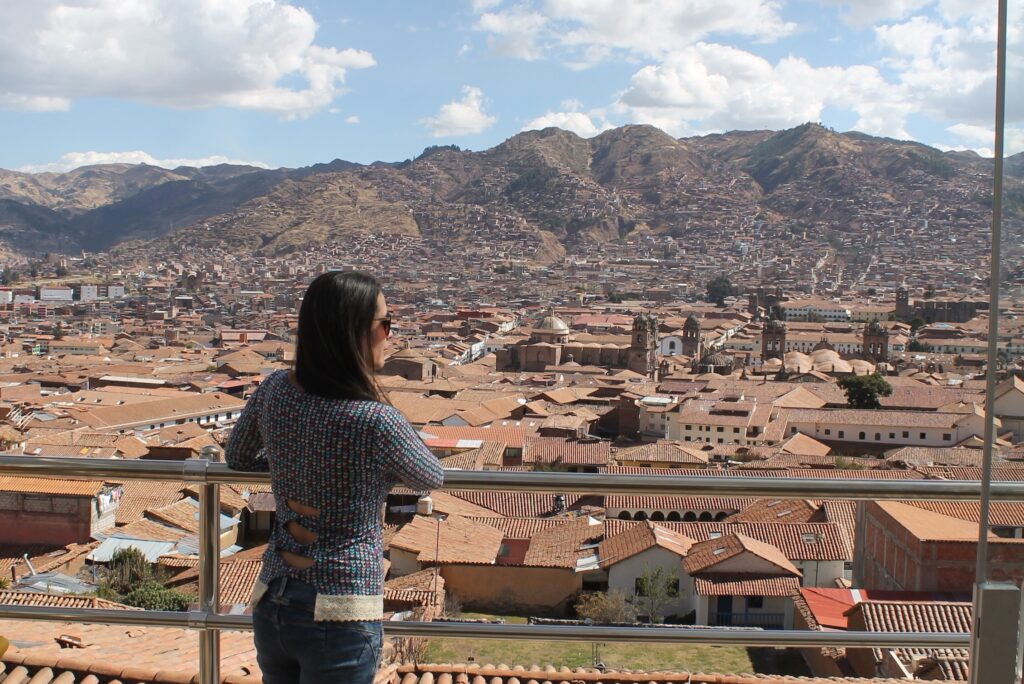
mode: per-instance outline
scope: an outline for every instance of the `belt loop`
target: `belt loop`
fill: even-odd
[[[278,585],[275,593],[277,597],[282,597],[284,594],[289,580],[289,576],[285,575],[278,578]]]

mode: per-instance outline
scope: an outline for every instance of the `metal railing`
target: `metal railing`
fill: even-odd
[[[219,682],[219,634],[221,630],[252,630],[251,616],[219,614],[218,586],[219,558],[219,485],[226,483],[269,483],[269,474],[233,471],[222,463],[209,460],[167,461],[0,456],[0,474],[106,480],[147,480],[184,481],[198,484],[200,510],[199,609],[187,612],[80,609],[0,605],[0,619],[24,619],[116,625],[143,625],[192,629],[200,632],[199,669],[202,684]],[[531,472],[446,471],[445,490],[521,491],[553,493],[699,495],[794,498],[978,500],[982,486],[979,481],[855,480],[626,475]],[[621,627],[420,622],[385,622],[385,634],[394,637],[531,639],[709,644],[763,647],[877,647],[966,648],[971,644],[969,633],[822,632],[798,630],[716,629],[653,629],[649,627]],[[1024,482],[993,482],[990,493],[994,500],[1024,501]]]

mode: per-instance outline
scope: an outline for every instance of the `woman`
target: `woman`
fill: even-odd
[[[400,481],[414,490],[430,490],[442,485],[443,469],[401,413],[386,403],[373,374],[382,367],[391,321],[382,291],[373,277],[353,272],[328,272],[313,280],[300,307],[294,371],[279,371],[266,378],[250,399],[232,433],[226,452],[227,465],[237,470],[270,471],[277,516],[253,595],[255,645],[265,684],[371,683],[382,647],[383,561],[381,508],[391,487]]]

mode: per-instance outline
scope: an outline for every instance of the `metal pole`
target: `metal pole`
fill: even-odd
[[[219,484],[213,483],[205,483],[199,486],[199,611],[206,615],[219,612],[220,509]],[[206,624],[200,633],[199,653],[200,665],[200,684],[220,684],[220,670],[219,629]],[[208,446],[201,449],[205,464],[219,460],[220,449],[215,446]]]
[[[992,464],[995,434],[995,398],[996,394],[1001,280],[1001,234],[1005,111],[1007,28],[1007,0],[997,0],[997,17],[996,83],[990,271],[989,316],[986,379],[986,406],[980,500],[979,531],[973,604],[973,623],[969,673],[971,684],[1010,684],[1020,681],[1021,619],[1021,589],[1013,584],[989,582],[988,541],[990,522],[990,503]]]

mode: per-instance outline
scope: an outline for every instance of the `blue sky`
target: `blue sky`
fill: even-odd
[[[359,162],[402,160],[438,143],[484,150],[525,129],[555,124],[586,136],[627,123],[650,123],[680,137],[734,129],[785,128],[809,121],[951,148],[991,153],[996,0],[482,0],[379,0],[372,2],[241,0],[7,0],[0,4],[0,128],[5,133],[0,168],[40,171],[111,161],[145,161],[166,166],[231,160],[277,166],[300,166],[340,158]],[[1008,152],[1024,150],[1024,129],[1018,127],[1021,53],[1011,53]],[[1011,16],[1011,45],[1016,49],[1022,23],[1018,11]]]

